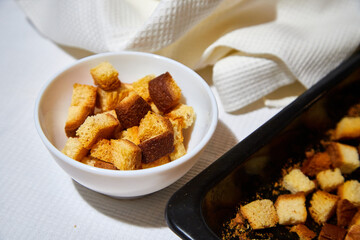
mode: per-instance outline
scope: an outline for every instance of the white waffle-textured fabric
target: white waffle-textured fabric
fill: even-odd
[[[96,53],[109,51],[130,50],[152,52],[175,59],[196,70],[208,66],[213,67],[213,81],[225,110],[229,112],[237,110],[259,99],[282,86],[299,81],[308,89],[353,53],[360,43],[360,1],[356,0],[199,0],[103,0],[61,0],[16,0],[18,4],[41,33],[45,36],[59,44],[85,49]]]

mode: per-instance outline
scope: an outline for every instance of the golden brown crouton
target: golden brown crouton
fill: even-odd
[[[178,121],[180,120],[175,120],[169,119],[169,120],[171,123],[173,128],[174,134],[174,144],[181,143],[183,143],[184,138],[183,135],[183,130],[182,130],[183,128],[180,122]]]
[[[64,154],[73,159],[79,161],[87,155],[88,151],[86,148],[85,149],[77,137],[75,138],[72,137],[68,138],[62,151]]]
[[[68,110],[68,114],[67,119],[65,125],[65,132],[68,138],[69,137],[75,137],[76,135],[76,131],[89,115],[93,114],[94,109],[90,107],[86,106],[70,106]]]
[[[174,151],[169,154],[169,156],[171,160],[172,161],[173,161],[185,155],[186,153],[187,152],[185,147],[183,143],[181,142],[176,142],[178,143],[174,143]]]
[[[325,191],[330,192],[337,189],[343,182],[344,184],[344,177],[343,177],[339,168],[334,168],[336,169],[330,169],[319,172],[316,176],[316,179],[321,189]]]
[[[73,90],[72,95],[71,104],[68,111],[68,116],[65,125],[65,132],[68,137],[75,137],[75,133],[78,128],[85,120],[88,116],[93,114],[95,106],[96,98],[96,92],[97,88],[89,85],[79,84],[75,83],[73,86]]]
[[[341,227],[347,227],[350,223],[357,211],[357,210],[356,206],[346,199],[340,199],[337,204],[336,213],[337,221],[337,225]]]
[[[344,239],[344,238],[346,234],[346,230],[342,228],[332,224],[324,223],[324,224],[320,232],[319,237],[318,239],[321,240],[342,239],[340,240]]]
[[[156,77],[154,74],[150,74],[138,80],[132,84],[134,92],[135,91],[139,95],[146,101],[150,103],[151,99],[149,92],[149,82]]]
[[[290,231],[293,232],[294,232],[298,235],[300,240],[310,240],[316,237],[316,233],[307,228],[304,224],[298,224],[291,227]]]
[[[334,134],[334,138],[337,140],[342,139],[350,139],[359,138],[360,136],[360,117],[344,117],[337,123]]]
[[[71,106],[86,106],[94,108],[95,107],[96,99],[96,94],[97,88],[93,86],[82,84],[75,83],[73,86],[73,90],[71,102]]]
[[[161,134],[154,137],[148,139],[142,142],[138,145],[141,149],[142,153],[142,163],[149,163],[154,161],[174,151],[174,136],[172,131],[168,131],[166,132]]]
[[[360,207],[360,182],[356,180],[348,180],[338,188],[338,196],[342,199],[346,199],[350,201],[353,204],[358,207]]]
[[[306,195],[313,191],[316,187],[314,182],[312,181],[298,169],[292,169],[288,174],[284,176],[283,180],[283,184],[285,188],[294,194],[300,192],[304,192],[305,194]]]
[[[305,223],[307,216],[307,212],[305,204],[306,199],[304,194],[305,193],[301,192],[300,193],[292,194],[284,194],[279,196],[276,201],[274,205],[279,219],[279,224],[282,225],[292,225],[296,224]]]
[[[163,156],[165,157],[161,157],[161,158],[149,163],[142,163],[142,169],[150,168],[162,165],[170,162],[171,161],[169,157],[170,156]]]
[[[347,234],[345,238],[345,240],[359,240],[360,238],[360,225],[355,225],[351,227],[349,228],[351,229],[349,229]]]
[[[112,163],[112,149],[110,144],[110,140],[106,139],[101,139],[95,143],[92,147],[90,151],[90,156],[101,160],[107,162]]]
[[[114,110],[117,105],[127,96],[129,95],[130,91],[133,91],[125,84],[120,84],[122,85],[118,88],[114,90],[108,91],[106,91],[100,88],[97,89],[97,105],[101,111],[102,112],[112,110]]]
[[[176,83],[170,74],[170,73],[166,72],[166,73],[160,75],[155,78],[149,82],[149,93],[152,100],[160,111],[165,113],[166,112],[177,105],[179,103],[181,96],[181,90]]]
[[[272,201],[268,199],[264,199],[260,200],[256,200],[245,205],[240,207],[241,214],[246,218],[253,230],[267,228],[276,226],[278,222],[278,217],[274,206]]]
[[[137,94],[135,92],[131,92],[130,94],[121,101],[115,109],[118,118],[120,123],[123,128],[128,128],[139,125],[140,121],[151,109],[149,104],[142,98]]]
[[[118,77],[118,73],[116,69],[108,62],[103,62],[98,65],[90,70],[90,72],[93,78],[94,82],[94,84],[99,86],[101,88],[108,91],[117,89],[120,85],[121,83]]]
[[[314,193],[310,201],[310,203],[309,212],[312,217],[317,223],[322,224],[328,221],[333,214],[335,213],[336,205],[338,200],[338,196],[328,193],[324,191],[318,190],[318,191]]]
[[[141,151],[139,147],[135,144],[125,139],[116,139],[118,140],[111,139],[112,154],[113,162],[114,166],[120,170],[133,170],[140,169],[141,165]]]
[[[87,117],[84,123],[80,126],[76,132],[76,134],[79,138],[80,142],[82,143],[85,148],[89,149],[101,138],[110,138],[112,135],[115,129],[119,124],[119,122],[114,115],[115,115],[114,111],[109,111],[111,112],[107,112],[96,114],[97,115]]]
[[[138,145],[140,142],[138,135],[138,131],[139,127],[138,126],[134,126],[134,127],[129,128],[122,131],[118,133],[115,137],[119,139],[126,139]]]
[[[329,154],[326,152],[317,152],[319,153],[314,153],[314,155],[310,156],[304,161],[302,165],[301,170],[305,175],[313,177],[314,176],[321,171],[326,170],[331,168],[332,164]]]
[[[184,104],[178,104],[177,106],[168,113],[165,115],[169,118],[174,120],[178,120],[182,127],[183,128],[185,129],[191,126],[195,120],[196,115],[195,114],[194,109],[190,106],[188,106]]]
[[[141,142],[151,138],[169,131],[173,132],[173,127],[170,121],[166,118],[158,114],[149,111],[145,116],[140,122],[138,132],[138,136]]]
[[[345,174],[348,174],[352,172],[360,166],[359,155],[357,150],[356,147],[351,146],[346,144],[343,144],[335,142],[331,142],[328,146],[327,148],[327,152],[329,153],[331,160],[334,166],[340,168],[340,171]]]

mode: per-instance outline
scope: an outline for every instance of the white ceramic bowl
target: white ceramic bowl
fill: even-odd
[[[137,52],[125,52],[97,54],[77,61],[53,76],[43,87],[36,101],[35,112],[35,125],[42,141],[58,164],[67,173],[76,181],[82,185],[97,192],[115,197],[136,197],[152,193],[168,186],[183,176],[195,163],[199,155],[214,133],[218,119],[218,113],[216,101],[207,83],[195,72],[182,64],[170,59],[153,54]],[[80,83],[94,85],[89,70],[103,61],[108,61],[118,70],[120,81],[128,83],[133,82],[148,74],[159,75],[167,71],[169,72],[182,90],[183,100],[186,104],[192,106],[196,113],[196,120],[192,129],[185,133],[187,140],[187,154],[176,160],[164,165],[148,169],[128,171],[109,170],[97,168],[83,164],[68,157],[61,152],[67,139],[64,130],[68,107],[70,106],[73,83]]]

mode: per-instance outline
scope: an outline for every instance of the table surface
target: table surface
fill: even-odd
[[[173,193],[232,147],[281,110],[281,108],[270,108],[265,106],[262,99],[234,113],[226,113],[221,106],[216,90],[211,82],[211,68],[198,71],[210,85],[219,103],[219,122],[214,135],[197,163],[185,176],[170,186],[158,192],[141,198],[126,200],[114,199],[89,190],[72,180],[53,160],[38,136],[34,123],[34,105],[39,91],[47,79],[63,68],[77,60],[93,54],[83,50],[58,45],[41,35],[31,24],[15,2],[8,0],[1,0],[0,5],[0,48],[1,52],[0,65],[1,74],[0,101],[1,107],[0,120],[0,239],[179,239],[168,227],[164,215],[167,202]],[[266,99],[278,99],[290,96],[297,96],[305,90],[298,82],[282,88],[267,96]]]

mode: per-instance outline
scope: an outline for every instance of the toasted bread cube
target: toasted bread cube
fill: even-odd
[[[72,137],[68,138],[62,151],[64,154],[73,159],[79,161],[87,155],[88,151],[86,148],[85,149],[77,137],[75,138]]]
[[[118,71],[108,62],[103,62],[98,65],[90,70],[90,74],[92,75],[94,82],[94,84],[105,90],[109,91],[114,90],[120,87],[121,83],[118,77]]]
[[[68,110],[68,114],[67,119],[65,125],[65,132],[68,138],[69,137],[75,137],[76,135],[76,131],[89,115],[93,114],[94,109],[90,107],[86,106],[70,106]]]
[[[340,199],[337,203],[336,213],[337,221],[337,225],[341,227],[347,227],[350,223],[357,211],[357,207],[351,203],[351,202],[346,199]]]
[[[339,168],[332,169],[330,169],[319,172],[316,176],[316,179],[321,189],[325,191],[330,192],[337,189],[343,182],[344,184],[344,177],[343,177]]]
[[[96,158],[90,156],[86,156],[80,161],[83,163],[87,165],[99,168],[101,168],[113,170],[117,170],[117,168],[111,163],[102,161]]]
[[[360,209],[358,209],[358,210],[352,219],[349,226],[352,227],[350,226],[356,225],[360,225]]]
[[[140,121],[151,109],[149,104],[142,98],[137,94],[135,92],[131,92],[130,94],[121,101],[115,109],[119,121],[123,128],[128,128],[139,125]]]
[[[168,131],[166,132],[146,140],[142,142],[138,145],[140,148],[142,152],[142,163],[149,163],[154,161],[174,151],[174,136],[172,131]]]
[[[139,127],[138,126],[134,126],[134,127],[129,128],[120,132],[116,136],[116,138],[121,139],[126,139],[138,145],[140,142],[140,140],[138,136]]]
[[[344,117],[337,123],[334,134],[334,138],[338,140],[341,139],[350,139],[359,138],[360,136],[360,117]]]
[[[184,104],[178,104],[175,108],[165,115],[169,118],[174,120],[178,120],[183,128],[185,129],[189,127],[194,123],[196,116],[193,108]]]
[[[108,91],[106,91],[100,88],[97,89],[97,106],[100,108],[101,112],[110,111],[110,110],[114,110],[119,103],[126,97],[129,95],[132,90],[125,84],[120,84],[122,85],[118,88],[114,90]]]
[[[333,142],[328,145],[327,150],[330,156],[334,166],[340,168],[341,172],[345,174],[349,174],[355,170],[360,166],[359,155],[357,150],[356,147],[351,146],[346,144],[336,143],[338,142]]]
[[[342,199],[346,199],[350,201],[353,204],[358,207],[360,207],[360,185],[359,181],[355,180],[348,180],[338,188],[338,196]]]
[[[80,142],[82,143],[85,148],[89,149],[101,138],[110,138],[112,135],[115,129],[119,124],[119,121],[114,117],[115,113],[114,111],[109,111],[111,112],[107,112],[96,114],[97,115],[87,117],[84,123],[80,126],[76,132],[76,134],[79,138]]]
[[[349,228],[351,229],[349,229],[345,238],[345,240],[359,240],[360,238],[360,225],[355,225],[351,227]]]
[[[173,152],[169,154],[169,156],[171,160],[172,161],[173,161],[185,155],[186,153],[187,152],[185,147],[183,143],[182,142],[178,142],[174,144],[174,150]]]
[[[161,158],[149,163],[142,163],[142,169],[152,168],[155,167],[160,166],[167,163],[171,162],[170,158],[168,157],[170,156],[163,156],[165,157],[161,157]]]
[[[338,239],[344,239],[344,238],[346,234],[346,230],[342,228],[332,224],[324,223],[324,224],[320,232],[318,240]]]
[[[306,199],[304,194],[305,193],[301,192],[300,193],[292,194],[288,194],[280,195],[277,199],[274,205],[279,219],[279,224],[282,225],[292,225],[296,224],[305,223],[307,216],[307,212],[305,204]]]
[[[181,96],[181,90],[176,83],[168,71],[165,73],[160,75],[155,78],[149,82],[149,93],[152,100],[160,111],[165,113],[178,104],[180,100]]]
[[[283,180],[283,184],[285,188],[294,194],[300,192],[304,192],[305,194],[306,195],[314,190],[316,186],[314,182],[312,181],[298,169],[292,169],[288,174],[284,176]]]
[[[146,140],[161,134],[168,132],[173,132],[173,127],[170,121],[166,118],[158,114],[149,111],[141,121],[140,120],[139,127],[138,136],[140,140],[140,142],[142,142],[146,141]]]
[[[106,139],[101,139],[95,143],[92,147],[90,151],[90,156],[91,156],[100,160],[111,163],[113,162],[112,159],[112,150],[110,142],[110,140]]]
[[[326,170],[331,168],[332,164],[332,162],[328,153],[326,152],[318,152],[311,155],[304,161],[302,165],[301,170],[304,174],[311,177],[315,176],[321,171]]]
[[[97,88],[93,86],[82,84],[75,83],[73,86],[73,89],[71,102],[71,106],[87,106],[91,108],[95,107],[96,100],[96,96]]]
[[[151,99],[149,92],[149,82],[156,77],[154,74],[150,74],[138,80],[132,84],[134,92],[135,91],[139,95],[146,101],[150,103]]]
[[[335,213],[336,205],[336,204],[338,200],[338,196],[331,194],[321,190],[317,190],[313,195],[310,201],[310,203],[309,212],[316,223],[322,224],[328,221],[333,214]]]
[[[85,156],[85,157],[81,159],[81,163],[83,163],[87,165],[92,166],[94,167],[95,163],[96,163],[97,159],[90,156]]]
[[[184,139],[183,134],[183,128],[179,120],[173,120],[169,118],[169,120],[171,123],[173,128],[174,134],[174,144],[181,143],[182,143]]]
[[[308,228],[303,224],[298,224],[291,227],[290,231],[293,232],[294,232],[298,235],[300,240],[310,240],[315,238],[317,234]]]
[[[140,169],[141,165],[141,149],[135,144],[125,139],[116,139],[118,140],[111,139],[112,152],[113,162],[114,166],[120,170],[133,170]]]
[[[261,200],[256,200],[245,205],[240,207],[240,211],[243,217],[245,217],[249,223],[253,230],[274,227],[278,222],[278,217],[274,206],[272,201],[268,199],[263,199]]]
[[[111,163],[99,160],[97,160],[96,162],[95,160],[94,167],[106,169],[113,170],[119,170]]]

